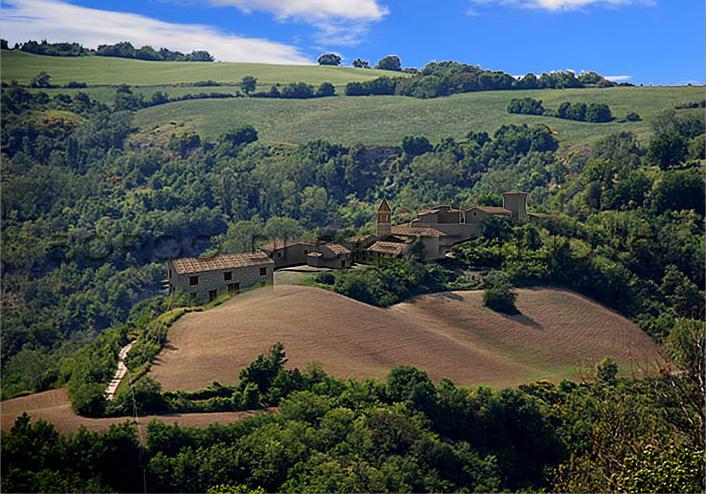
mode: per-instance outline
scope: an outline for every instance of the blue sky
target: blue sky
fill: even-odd
[[[570,69],[577,71],[590,70],[635,83],[673,84],[704,83],[704,3],[700,0],[266,0],[123,0],[119,1],[71,0],[2,0],[2,35],[12,42],[43,38],[53,41],[76,40],[91,48],[100,43],[127,40],[139,46],[146,44],[185,51],[202,48],[211,51],[219,60],[279,63],[312,63],[321,52],[332,51],[341,54],[348,65],[357,56],[374,62],[386,54],[399,54],[405,66],[419,67],[431,60],[453,59],[515,74]]]

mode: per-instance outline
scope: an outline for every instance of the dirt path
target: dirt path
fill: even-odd
[[[113,400],[118,387],[123,378],[127,372],[128,369],[125,363],[125,358],[132,347],[134,342],[130,342],[120,350],[119,354],[117,370],[113,378],[106,389],[105,395],[107,400]]]

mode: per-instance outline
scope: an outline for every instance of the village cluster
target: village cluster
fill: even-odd
[[[320,268],[340,269],[349,267],[356,263],[369,263],[381,258],[400,258],[409,257],[414,253],[427,263],[444,259],[453,245],[467,241],[480,235],[482,224],[490,218],[500,216],[518,224],[530,221],[538,215],[527,212],[527,194],[523,192],[505,192],[503,196],[503,207],[472,206],[464,209],[456,209],[446,204],[419,211],[411,222],[399,225],[392,225],[392,211],[387,201],[383,199],[377,211],[376,234],[348,237],[338,242],[274,241],[260,247],[259,251],[251,253],[224,254],[208,257],[196,257],[173,259],[168,262],[169,289],[172,294],[177,291],[187,293],[197,302],[213,301],[219,296],[226,293],[233,295],[246,288],[271,285],[273,281],[273,271],[280,268],[303,265]]]

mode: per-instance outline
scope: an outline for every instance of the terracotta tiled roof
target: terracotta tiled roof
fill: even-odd
[[[306,255],[308,256],[313,257],[320,257],[323,255],[319,252],[310,252]]]
[[[365,250],[372,252],[377,252],[386,254],[401,255],[409,251],[411,244],[393,242],[377,241]]]
[[[327,248],[336,254],[344,254],[342,255],[350,254],[350,250],[344,246],[339,244],[333,243],[329,243],[322,246],[323,247]]]
[[[511,214],[511,211],[503,207],[477,207],[475,208],[470,208],[471,210],[473,209],[477,209],[481,211],[485,212],[489,214]]]
[[[369,234],[365,235],[359,235],[348,237],[342,240],[345,242],[352,243],[356,243],[361,242],[367,240],[375,235]]]
[[[428,209],[421,210],[417,212],[417,216],[418,215],[434,214],[443,211],[454,213],[459,213],[461,210],[455,209],[448,205],[441,205]]]
[[[277,249],[281,249],[286,246],[305,245],[314,245],[314,242],[308,242],[297,240],[287,240],[286,242],[283,240],[275,240],[277,241],[270,242],[261,246],[260,249],[266,252],[271,252]]]
[[[393,235],[410,236],[433,237],[439,237],[448,236],[445,233],[430,227],[418,227],[407,225],[397,225],[391,227],[391,232]]]
[[[173,259],[172,262],[177,274],[182,274],[202,272],[263,265],[270,265],[274,262],[263,252],[258,252],[254,253],[243,253],[225,254],[209,257],[194,257]]]

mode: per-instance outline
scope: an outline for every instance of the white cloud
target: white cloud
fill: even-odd
[[[132,13],[116,12],[76,6],[56,0],[15,0],[11,3],[2,3],[2,23],[3,37],[12,43],[25,41],[45,39],[51,42],[75,41],[94,49],[98,44],[128,41],[137,47],[148,45],[158,48],[163,47],[184,52],[200,49],[208,50],[217,60],[226,61],[292,64],[311,63],[296,47],[263,39],[249,38],[223,32],[206,25],[171,23]]]
[[[211,0],[211,4],[225,6],[234,6],[246,12],[257,11],[265,11],[274,13],[280,19],[296,18],[317,20],[334,18],[365,21],[378,20],[388,13],[387,8],[378,4],[376,0]]]
[[[580,10],[591,5],[611,7],[616,7],[631,4],[656,5],[656,0],[471,0],[472,3],[478,5],[488,5],[495,4],[513,7],[539,9],[547,10],[553,12],[563,12]]]
[[[613,75],[609,76],[605,76],[605,80],[606,79],[610,81],[621,83],[622,82],[626,82],[632,79],[632,75]]]
[[[246,13],[257,11],[271,12],[280,21],[294,21],[307,23],[313,26],[317,31],[315,38],[320,43],[331,45],[341,45],[348,46],[357,44],[367,34],[370,24],[380,20],[389,13],[388,9],[376,0],[210,0],[212,5],[235,7]]]

